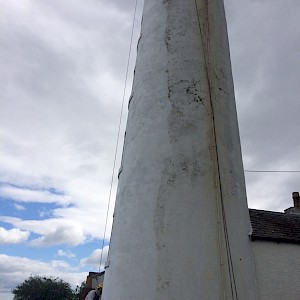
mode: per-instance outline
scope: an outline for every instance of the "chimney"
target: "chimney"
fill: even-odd
[[[300,199],[299,192],[293,192],[292,195],[294,206],[289,208],[285,210],[285,213],[294,214],[300,214]]]
[[[292,195],[294,203],[294,208],[300,209],[300,199],[299,192],[293,192]]]

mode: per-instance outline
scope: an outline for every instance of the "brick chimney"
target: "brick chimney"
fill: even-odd
[[[300,214],[300,199],[299,192],[293,192],[292,195],[294,206],[289,208],[285,210],[285,213],[294,214]]]
[[[296,208],[300,209],[300,199],[299,192],[293,192],[292,195],[294,203],[294,208]]]

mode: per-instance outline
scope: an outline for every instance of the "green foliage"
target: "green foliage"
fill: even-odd
[[[69,283],[65,282],[61,279],[57,278],[49,278],[37,276],[31,276],[20,284],[14,289],[11,291],[14,295],[14,300],[71,300],[78,299],[72,289]]]
[[[87,283],[83,282],[82,281],[81,286],[78,286],[78,284],[74,292],[74,300],[79,300],[81,299],[81,295],[83,291],[84,287],[85,289],[86,284]]]

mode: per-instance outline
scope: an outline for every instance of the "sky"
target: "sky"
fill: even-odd
[[[88,271],[98,271],[108,203],[120,114],[122,103],[135,0],[50,0],[0,0],[0,242],[0,300],[11,299],[10,290],[31,275],[38,275],[60,277],[75,286],[85,280]],[[298,90],[300,74],[299,60],[300,46],[300,7],[297,0],[244,0],[236,1],[226,0],[225,3],[244,166],[245,170],[300,170],[300,131]],[[292,205],[291,193],[300,190],[300,173],[251,173],[245,172],[249,208],[282,211]],[[124,106],[116,165],[115,178],[119,167],[136,52],[136,45],[139,35],[143,1],[138,0],[137,12]],[[107,253],[117,181],[114,177],[106,238],[104,242],[104,262]]]

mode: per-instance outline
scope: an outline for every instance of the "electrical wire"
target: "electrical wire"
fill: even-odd
[[[135,0],[135,4],[133,18],[131,31],[130,42],[129,50],[128,55],[126,71],[124,87],[123,91],[122,102],[119,121],[117,137],[114,158],[110,187],[106,216],[105,223],[101,253],[100,259],[99,262],[99,272],[100,272],[103,256],[103,251],[106,235],[108,219],[109,211],[110,207],[112,190],[114,178],[116,162],[117,155],[119,143],[120,133],[122,121],[124,106],[125,97],[127,85],[129,68],[130,61],[132,48],[133,35],[135,26],[135,21],[136,17],[137,7],[138,0]]]

